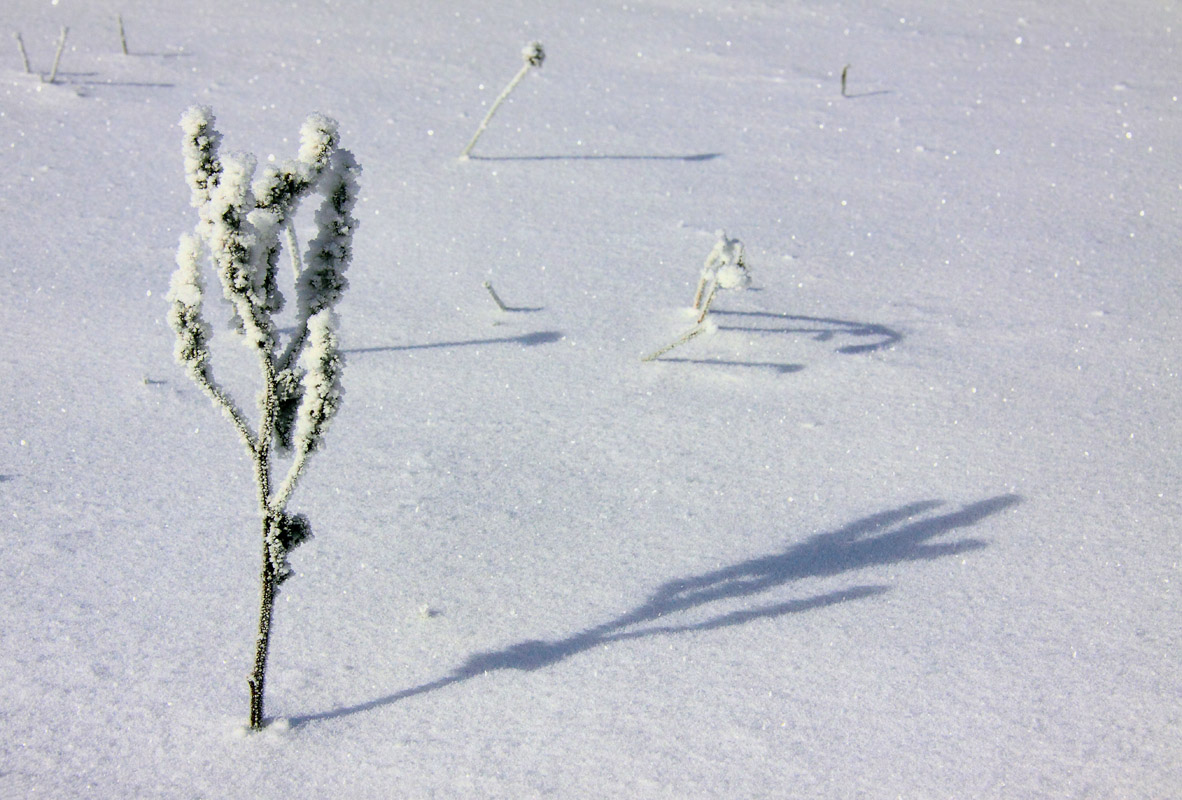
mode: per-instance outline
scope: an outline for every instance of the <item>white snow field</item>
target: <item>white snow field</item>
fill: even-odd
[[[0,499],[0,796],[7,798],[1165,798],[1182,796],[1182,506],[1182,268],[1182,9],[1172,0],[678,2],[480,2],[4,0],[0,57]],[[300,125],[312,111],[333,117],[362,168],[351,285],[340,306],[345,403],[289,506],[309,516],[316,538],[296,551],[276,607],[264,732],[244,731],[257,610],[260,537],[250,460],[231,425],[175,362],[165,300],[180,235],[194,228],[177,121],[195,103],[213,108],[226,149],[283,161],[296,155]],[[648,364],[640,359],[690,329],[698,274],[721,229],[744,244],[752,287],[718,293],[705,332]],[[207,275],[215,367],[244,407],[254,409],[254,364],[233,333],[211,269]],[[547,53],[500,109],[467,162],[457,156],[535,39]],[[54,84],[47,83],[61,26],[70,27]],[[315,231],[308,202],[295,227],[304,239]],[[130,55],[121,52],[115,15],[122,14]],[[13,34],[20,33],[32,67],[26,75]]]

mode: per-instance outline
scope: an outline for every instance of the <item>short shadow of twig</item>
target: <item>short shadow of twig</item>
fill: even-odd
[[[494,161],[498,162],[517,161],[666,161],[699,162],[712,160],[722,157],[722,153],[702,153],[683,155],[646,155],[642,154],[632,155],[625,154],[549,155],[523,156],[490,156],[470,155],[469,159],[475,161]]]
[[[856,337],[876,337],[879,341],[839,347],[835,351],[844,354],[853,354],[869,352],[889,347],[904,339],[902,334],[884,325],[837,319],[763,312],[717,310],[711,313],[721,316],[760,318],[783,321],[791,324],[781,327],[719,326],[719,330],[740,331],[751,333],[797,333],[812,334],[815,341],[829,341],[838,335]]]
[[[556,331],[542,331],[510,337],[488,338],[484,339],[440,342],[423,344],[380,346],[345,350],[345,354],[356,354],[418,350],[502,344],[517,344],[528,347],[559,342],[565,335]]]
[[[195,54],[183,51],[163,51],[159,52],[151,51],[137,51],[129,48],[128,57],[171,59],[191,58]]]
[[[847,93],[843,95],[844,98],[849,99],[857,99],[875,96],[892,94],[893,90],[876,90],[872,91],[857,93]]]
[[[781,374],[789,374],[804,370],[804,365],[798,364],[767,362],[750,362],[714,359],[696,359],[660,357],[653,360],[663,363],[680,363],[710,366],[743,367],[768,369]]]
[[[719,603],[753,598],[803,579],[833,577],[865,568],[907,562],[927,561],[985,548],[986,542],[970,538],[934,542],[938,537],[975,524],[1022,501],[1018,495],[1006,494],[979,501],[937,516],[924,516],[944,503],[940,501],[921,501],[860,519],[836,531],[819,534],[778,553],[757,557],[717,570],[666,582],[635,608],[610,621],[560,639],[521,641],[499,650],[475,653],[446,677],[358,704],[290,719],[294,725],[360,713],[502,669],[532,671],[548,667],[594,648],[620,641],[726,628],[881,595],[891,588],[881,584],[858,585],[807,597],[725,612],[712,609]],[[698,610],[714,614],[701,621],[665,622],[672,615]]]

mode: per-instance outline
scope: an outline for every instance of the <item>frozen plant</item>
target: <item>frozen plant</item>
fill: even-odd
[[[213,113],[206,107],[191,107],[181,118],[186,177],[199,218],[193,233],[182,235],[170,289],[168,322],[178,336],[175,354],[188,373],[233,423],[252,459],[262,528],[260,613],[253,668],[249,676],[251,729],[263,728],[264,681],[274,601],[280,584],[292,575],[287,554],[312,534],[306,516],[287,512],[286,507],[311,453],[322,445],[327,427],[343,399],[340,378],[344,362],[338,346],[335,307],[348,284],[343,273],[351,260],[359,168],[352,154],[338,145],[338,123],[320,115],[309,116],[301,130],[299,156],[279,166],[267,166],[255,180],[255,159],[248,155],[222,155]],[[226,300],[231,304],[237,334],[257,358],[262,380],[256,423],[212,376],[209,327],[203,315],[204,290],[203,263],[212,262]],[[280,242],[302,198],[316,191],[324,197],[315,217],[318,230],[308,247],[295,283],[295,320],[293,332],[283,342],[273,317],[285,304],[277,283]],[[286,472],[277,484],[272,474],[285,455]]]
[[[673,342],[642,358],[644,362],[656,360],[662,355],[704,333],[713,332],[714,326],[706,317],[719,289],[743,289],[751,284],[750,272],[745,260],[744,245],[737,239],[729,239],[721,229],[717,234],[718,240],[705,260],[693,302],[693,310],[698,312],[694,326]]]
[[[461,160],[467,159],[476,143],[486,129],[492,117],[513,90],[523,79],[532,67],[541,67],[545,58],[545,54],[541,43],[535,41],[524,47],[522,51],[523,63],[522,67],[496,99],[483,119],[474,135],[460,155]]]

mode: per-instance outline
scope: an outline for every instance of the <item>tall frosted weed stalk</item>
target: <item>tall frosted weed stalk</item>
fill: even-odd
[[[350,152],[338,146],[338,123],[318,114],[308,117],[301,130],[301,145],[297,158],[279,166],[267,166],[256,180],[253,155],[220,155],[221,136],[214,127],[215,118],[208,107],[192,107],[183,116],[185,172],[199,220],[194,231],[181,237],[169,295],[169,324],[177,332],[176,359],[233,423],[252,459],[262,528],[260,613],[253,668],[249,676],[251,729],[262,729],[265,673],[274,601],[280,584],[292,575],[287,554],[312,535],[307,517],[285,509],[311,453],[321,446],[327,428],[342,400],[340,377],[344,362],[338,347],[335,307],[347,286],[344,272],[352,257],[352,235],[358,224],[353,215],[360,169]],[[262,381],[254,426],[246,412],[215,380],[211,370],[210,329],[203,315],[205,263],[212,263],[226,300],[231,304],[236,333],[257,358]],[[296,319],[292,333],[282,341],[273,316],[284,307],[284,298],[277,285],[280,237],[287,232],[301,199],[315,191],[323,198],[315,217],[317,229],[298,268],[295,284]],[[274,480],[281,458],[286,467],[281,481]]]

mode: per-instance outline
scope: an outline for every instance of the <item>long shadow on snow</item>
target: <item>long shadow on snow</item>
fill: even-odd
[[[858,585],[809,597],[722,613],[700,622],[653,624],[669,616],[694,609],[709,609],[716,603],[757,596],[801,579],[832,577],[864,568],[905,562],[933,560],[987,547],[986,542],[970,538],[939,542],[933,540],[960,528],[968,527],[1021,501],[1019,495],[1005,494],[980,501],[938,516],[917,518],[942,505],[941,501],[921,501],[863,518],[833,532],[819,534],[784,551],[743,561],[728,567],[664,583],[635,609],[605,623],[556,640],[526,640],[495,651],[475,653],[448,675],[434,681],[351,706],[291,718],[293,726],[364,712],[476,677],[496,669],[536,670],[548,667],[590,649],[631,639],[719,629],[884,594],[890,587],[882,584]]]
[[[354,354],[448,348],[454,347],[517,343],[527,347],[553,343],[561,340],[565,334],[555,331],[541,331],[518,336],[458,341],[441,342],[424,344],[383,346],[351,349],[344,350],[345,354]]]
[[[768,362],[750,362],[716,359],[694,359],[661,357],[656,360],[662,363],[683,363],[699,365],[714,366],[742,367],[768,369],[781,374],[788,374],[801,371],[806,367],[800,364]]]
[[[713,160],[721,157],[722,153],[702,153],[686,155],[637,155],[617,154],[557,155],[513,156],[486,156],[470,155],[469,159],[475,161],[494,161],[498,162],[509,161],[670,161],[697,162]]]
[[[902,340],[903,334],[882,325],[837,319],[762,312],[714,310],[710,313],[723,317],[731,316],[775,320],[787,323],[785,327],[747,326],[733,326],[719,325],[719,330],[740,331],[751,333],[799,333],[812,334],[815,341],[829,341],[839,335],[858,337],[879,337],[878,341],[838,347],[836,352],[847,354],[870,352],[888,347]]]

